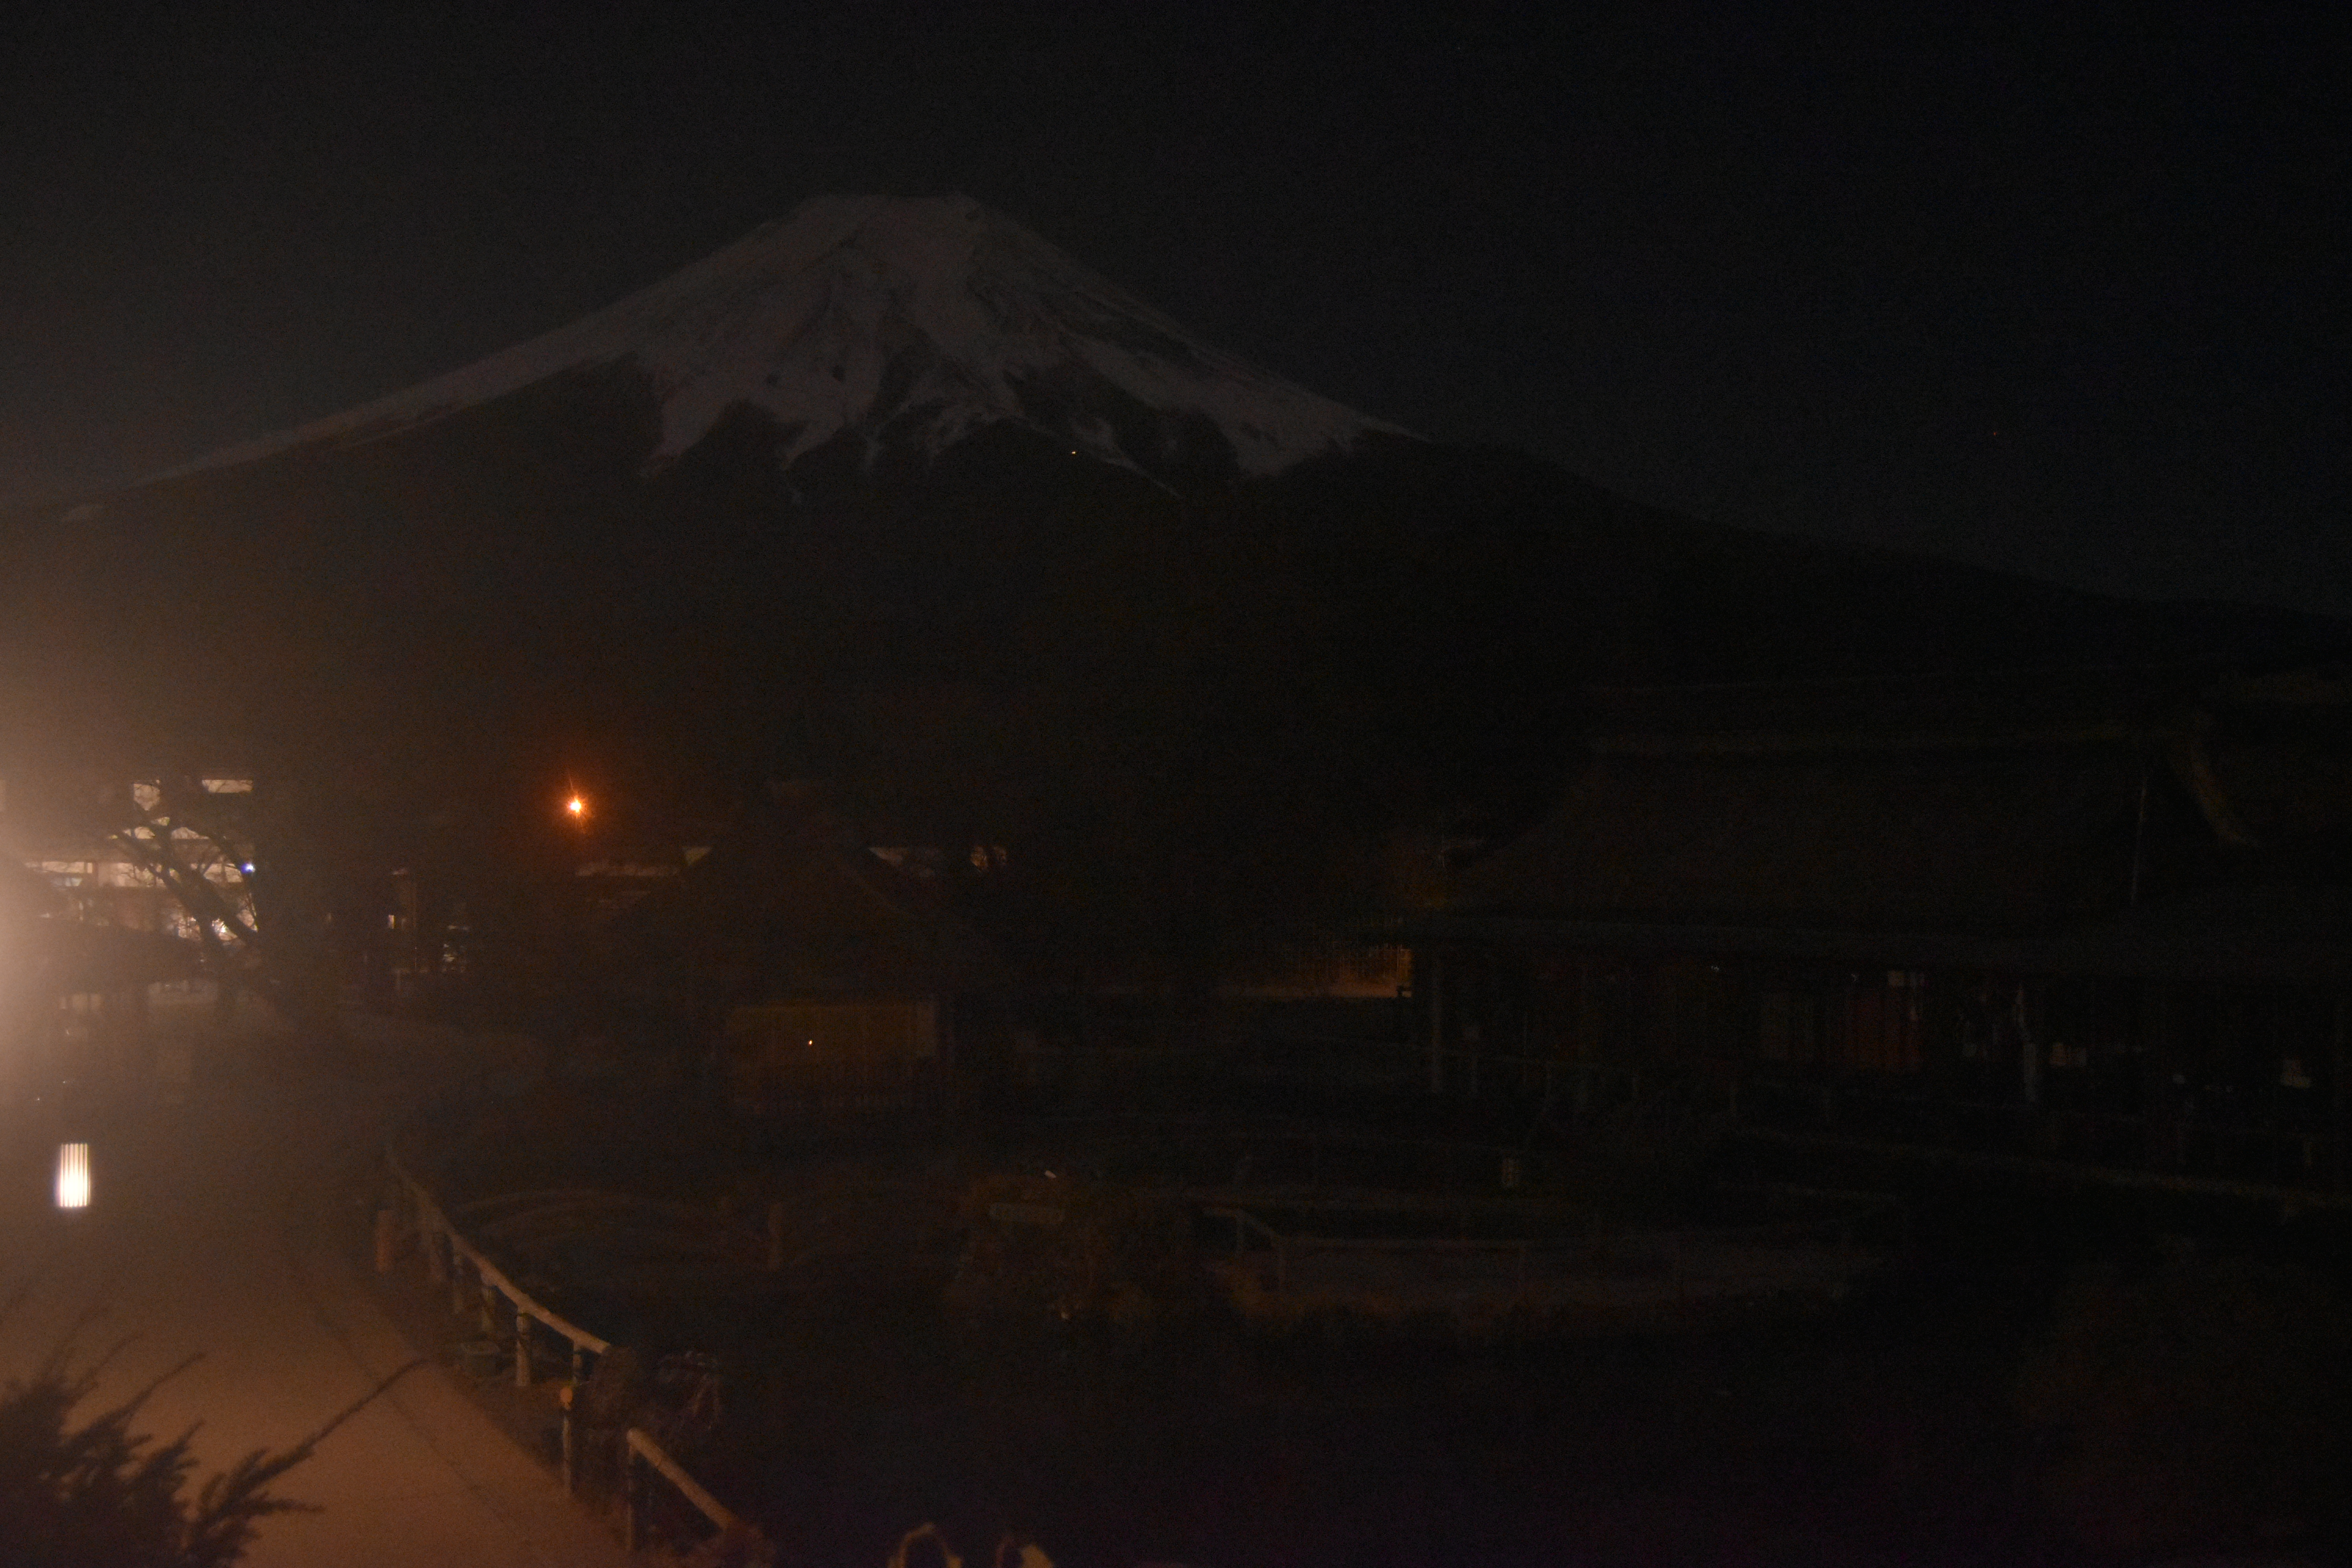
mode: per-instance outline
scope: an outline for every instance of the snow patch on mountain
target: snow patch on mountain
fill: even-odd
[[[823,197],[602,311],[455,372],[347,412],[214,454],[178,473],[231,466],[310,444],[355,445],[385,437],[572,371],[628,363],[648,373],[662,411],[656,466],[688,450],[740,403],[767,411],[783,432],[785,463],[847,432],[869,445],[935,455],[983,426],[1007,421],[1033,428],[1095,458],[1151,472],[1202,419],[1222,435],[1242,473],[1268,475],[1375,431],[1403,432],[1292,384],[1202,341],[1014,222],[967,198]]]

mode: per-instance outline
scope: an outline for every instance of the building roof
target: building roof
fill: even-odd
[[[847,824],[804,795],[790,795],[713,846],[710,852],[612,921],[603,942],[619,977],[673,977],[703,1001],[929,993],[950,988],[988,970],[994,958],[987,943],[950,910],[922,877],[887,863]]]
[[[1872,751],[1597,755],[1570,783],[1559,805],[1538,827],[1462,873],[1451,903],[1465,912],[1622,921],[1989,936],[2055,929],[2121,907],[2129,896],[2145,790],[2168,831],[2177,830],[2182,805],[2138,750],[2121,741]]]
[[[2144,904],[2050,939],[2035,954],[2035,966],[2061,973],[2182,980],[2352,982],[2352,889],[2271,883],[2209,889],[2179,898]]]
[[[2128,975],[2330,981],[2352,977],[2352,890],[2339,886],[2352,814],[2352,679],[2339,664],[2248,675],[2112,669],[1596,692],[1597,739],[1555,810],[1535,828],[1457,875],[1446,913],[1421,923],[1423,935],[1569,942],[1596,952],[1710,954]]]

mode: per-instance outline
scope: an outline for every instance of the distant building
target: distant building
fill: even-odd
[[[862,1110],[903,1105],[944,1089],[954,1053],[957,999],[989,976],[995,960],[988,943],[948,909],[920,855],[887,846],[878,851],[805,790],[781,792],[772,807],[640,896],[600,933],[608,984],[617,994],[692,1022],[710,1040],[721,1082],[732,1101],[753,1112]]]
[[[2116,670],[1612,694],[1586,762],[1547,821],[1462,872],[1448,908],[1411,923],[1430,1085],[1449,1094],[1531,1092],[1562,1102],[1672,1083],[1703,1087],[1756,1115],[2248,1179],[2341,1184],[2352,1175],[2352,678],[2328,666],[2229,679]]]
[[[15,787],[0,786],[0,849],[59,892],[65,918],[89,924],[202,940],[207,921],[216,921],[215,940],[235,942],[238,928],[250,931],[256,917],[251,887],[255,849],[249,812],[256,784],[250,775],[215,774],[182,778],[170,784],[157,779],[14,781]]]
[[[0,971],[0,1104],[49,1092],[61,1081],[131,1079],[148,1073],[150,1001],[156,988],[185,987],[198,973],[197,948],[159,931],[77,919],[68,898],[43,875],[11,859],[0,859],[0,949],[7,957]]]
[[[142,1079],[152,1070],[150,1017],[156,997],[184,1002],[198,989],[206,948],[235,949],[255,930],[249,775],[223,773],[173,779],[14,778],[0,785],[0,855],[5,862],[0,916],[10,962],[0,993],[0,1030],[10,1038],[4,1069],[10,1092],[28,1091],[43,1080]]]

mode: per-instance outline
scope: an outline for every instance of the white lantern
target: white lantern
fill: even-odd
[[[56,1204],[60,1210],[79,1210],[89,1206],[91,1194],[89,1147],[87,1143],[73,1142],[59,1145],[55,1187]]]

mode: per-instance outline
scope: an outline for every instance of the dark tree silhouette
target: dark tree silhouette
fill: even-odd
[[[152,1393],[195,1361],[193,1356],[119,1404],[85,1417],[80,1412],[95,1391],[108,1356],[79,1368],[63,1350],[0,1389],[0,1560],[16,1568],[222,1568],[241,1559],[259,1523],[271,1516],[311,1508],[271,1490],[277,1482],[311,1456],[319,1443],[412,1368],[404,1367],[301,1442],[282,1451],[256,1450],[194,1487],[193,1429],[162,1443],[135,1428]]]
[[[250,793],[215,794],[192,776],[165,775],[127,792],[110,793],[95,806],[94,828],[182,907],[205,951],[206,969],[229,989],[250,985],[296,1024],[331,1032],[334,1022],[334,991],[313,911],[278,888],[273,896],[253,879],[254,858],[275,825],[258,816]],[[272,855],[272,881],[289,884],[296,856]],[[221,868],[231,868],[232,879],[220,879]]]

